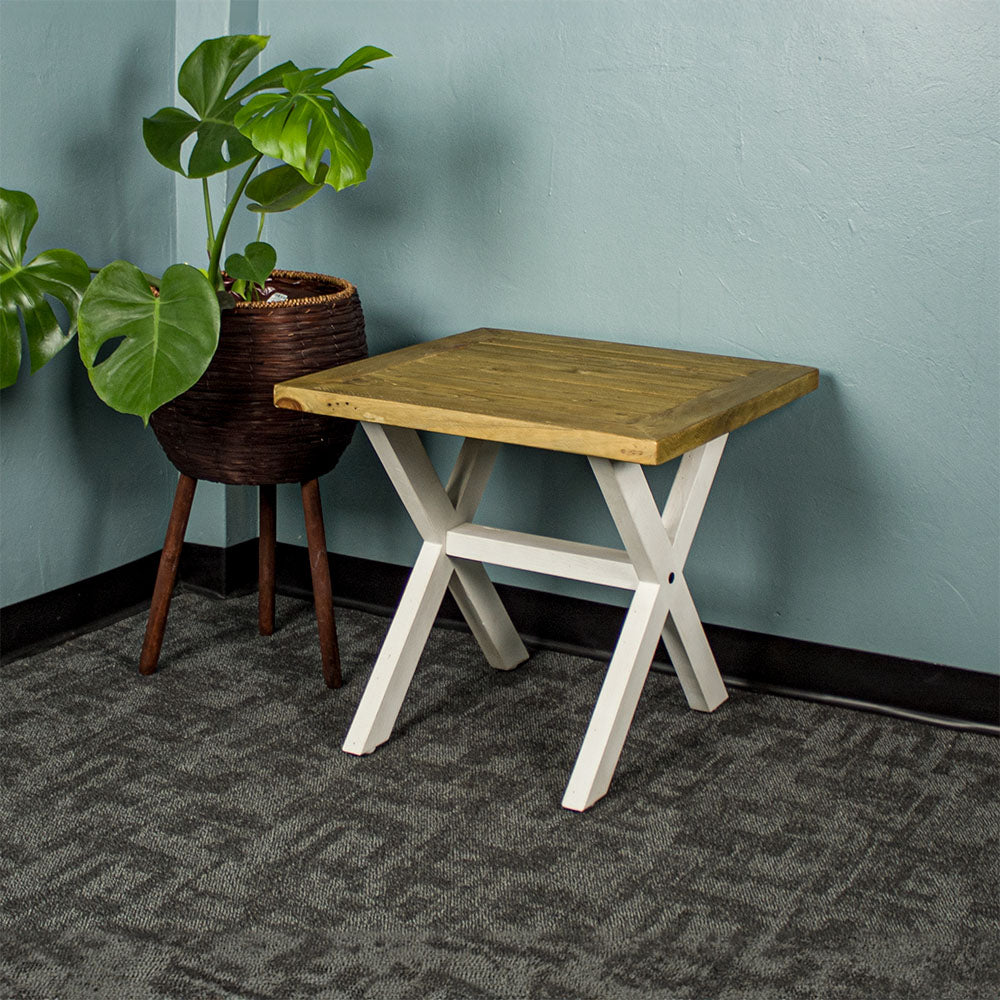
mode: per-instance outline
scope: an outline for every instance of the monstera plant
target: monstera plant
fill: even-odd
[[[22,322],[33,373],[49,361],[78,333],[79,351],[97,395],[113,408],[149,420],[151,413],[195,385],[211,362],[219,341],[220,312],[241,301],[264,301],[275,292],[268,283],[277,258],[274,249],[260,240],[265,215],[295,208],[327,186],[339,190],[364,182],[374,152],[367,128],[345,108],[328,84],[391,54],[375,46],[363,46],[332,69],[302,69],[286,61],[236,88],[237,82],[268,43],[268,35],[234,35],[203,41],[184,62],[178,75],[178,90],[192,110],[166,107],[142,121],[146,148],[163,167],[202,182],[205,208],[207,261],[204,270],[181,262],[168,267],[162,275],[149,275],[134,264],[119,259],[97,270],[67,249],[49,250],[26,262],[27,241],[39,214],[32,198],[24,192],[0,189],[0,389],[16,381],[22,362]],[[222,261],[223,247],[237,205],[246,197],[249,210],[259,215],[258,240]],[[208,177],[238,169],[242,172],[217,222],[209,194]],[[49,299],[61,302],[65,316],[62,326]]]

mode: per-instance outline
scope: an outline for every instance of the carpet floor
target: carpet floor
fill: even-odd
[[[25,1000],[91,998],[733,998],[993,999],[1000,990],[997,740],[913,722],[737,690],[712,716],[690,712],[672,675],[650,675],[609,795],[584,815],[564,811],[558,804],[604,673],[601,663],[544,651],[510,674],[490,670],[468,634],[434,629],[391,740],[367,758],[348,756],[339,749],[386,628],[387,620],[354,611],[337,612],[346,686],[324,689],[311,605],[279,597],[277,634],[257,636],[255,596],[221,601],[182,591],[175,598],[159,673],[147,679],[135,673],[145,617],[132,617],[0,668],[0,995]]]

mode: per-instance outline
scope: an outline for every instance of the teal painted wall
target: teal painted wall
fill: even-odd
[[[235,31],[256,31],[257,0],[174,0],[131,2],[120,0],[0,0],[0,185],[29,191],[39,204],[40,220],[29,245],[29,254],[58,245],[74,249],[95,267],[121,256],[154,271],[180,258],[203,264],[204,214],[200,184],[168,173],[148,156],[141,139],[141,117],[167,104],[184,104],[175,94],[176,67],[202,39]],[[176,476],[149,432],[136,419],[112,413],[92,393],[73,344],[37,376],[23,375],[0,399],[0,607],[88,577],[161,548]],[[237,543],[255,532],[255,500],[248,492],[203,482],[198,487],[187,535],[189,541],[218,546]],[[256,225],[243,225],[236,237],[253,238]]]
[[[396,57],[338,85],[339,96],[373,130],[377,158],[368,185],[340,194],[326,193],[268,228],[283,265],[339,273],[359,284],[373,353],[487,324],[807,363],[824,373],[820,391],[733,435],[691,556],[688,578],[707,621],[981,670],[998,670],[1000,398],[998,139],[1000,29],[996,4],[699,3],[260,2],[227,9],[233,25],[254,18],[274,38],[262,61],[327,66],[366,41],[387,47]],[[140,114],[173,100],[173,3],[5,3],[0,4],[0,182],[35,192],[43,214],[32,248],[66,244],[99,261],[124,254],[162,265],[191,233],[171,234],[173,187],[146,155],[136,130]],[[2,395],[2,604],[105,570],[160,546],[173,477],[148,433],[98,405],[68,352],[41,374]],[[481,515],[493,523],[612,544],[615,533],[584,462],[513,448],[502,455]],[[415,557],[417,537],[364,441],[359,437],[323,487],[331,549],[402,564]],[[195,540],[239,541],[253,520],[247,491],[221,491],[196,500]],[[296,489],[281,489],[280,538],[304,543]],[[531,585],[595,596],[584,586],[532,577]],[[456,445],[437,437],[431,452],[445,466]],[[660,496],[670,484],[668,467],[651,476]]]
[[[168,174],[147,155],[141,141],[141,116],[172,102],[174,2],[15,2],[4,0],[0,9],[0,185],[32,193],[41,214],[29,244],[29,255],[54,247],[69,247],[96,267],[122,256],[153,270],[170,264],[174,239],[173,184]],[[161,546],[176,476],[141,421],[111,412],[93,395],[74,344],[35,376],[26,375],[0,396],[0,605],[7,605],[77,581],[157,550]]]
[[[733,435],[688,566],[691,588],[707,621],[981,670],[998,670],[998,487],[1000,368],[998,253],[998,7],[991,3],[629,3],[312,3],[260,0],[261,30],[274,36],[267,57],[325,66],[367,41],[396,53],[366,75],[343,80],[337,94],[373,131],[377,157],[368,185],[317,199],[269,228],[285,265],[341,273],[359,285],[373,352],[486,324],[799,362],[822,369],[820,391]],[[503,454],[482,520],[606,543],[616,540],[584,462],[523,450]],[[365,442],[359,438],[324,487],[332,549],[400,563],[413,560],[418,541]],[[302,542],[292,490],[283,493],[282,538]],[[533,586],[593,592],[537,577]],[[453,446],[435,440],[434,454],[446,459]],[[653,477],[663,495],[669,470]]]

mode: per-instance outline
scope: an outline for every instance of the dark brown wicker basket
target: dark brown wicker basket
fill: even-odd
[[[275,382],[367,357],[363,312],[355,287],[343,279],[312,273],[275,271],[269,284],[289,297],[284,302],[239,303],[232,309],[223,311],[218,349],[206,372],[194,387],[153,412],[150,421],[161,446],[178,470],[197,479],[244,485],[307,481],[332,470],[352,437],[354,422],[275,408],[272,391]]]

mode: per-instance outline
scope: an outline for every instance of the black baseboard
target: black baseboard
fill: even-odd
[[[27,655],[128,616],[149,605],[159,560],[158,552],[81,581],[5,607],[0,612],[0,658]]]
[[[160,555],[156,552],[111,570],[6,607],[0,611],[0,658],[29,655],[128,616],[149,607]],[[184,544],[177,578],[186,586],[221,598],[255,590],[257,571],[257,544],[256,539],[227,548],[191,543]]]
[[[196,590],[220,597],[228,597],[248,593],[256,589],[258,566],[258,548],[256,538],[226,548],[193,543],[184,543],[178,570],[178,579],[184,584]]]
[[[710,624],[705,625],[706,634],[727,684],[763,692],[884,713],[1000,736],[1000,676]],[[528,646],[548,648],[602,660],[610,658],[624,617],[624,608],[499,583],[496,589]],[[335,598],[339,604],[385,615],[392,615],[409,573],[409,568],[331,553],[331,570]],[[306,549],[278,544],[277,587],[288,596],[311,597],[311,582]],[[466,628],[457,607],[448,594],[441,608],[437,623],[449,627]],[[667,654],[661,643],[654,658],[654,669],[670,669]]]
[[[706,624],[705,630],[727,684],[767,693],[873,711],[1000,736],[1000,676],[721,626]],[[158,557],[155,553],[98,576],[5,608],[0,616],[0,656],[23,655],[131,614],[149,604]],[[553,649],[606,660],[616,642],[624,613],[623,609],[580,599],[498,584],[498,592],[528,646]],[[222,597],[253,591],[258,567],[255,539],[227,549],[193,544],[185,545],[178,576],[183,585]],[[338,604],[388,616],[395,610],[410,568],[332,553],[330,558],[334,597]],[[277,590],[284,595],[311,599],[312,591],[307,549],[279,542],[276,557]],[[465,628],[456,604],[447,596],[437,619],[445,627]],[[669,662],[661,645],[654,662],[654,669],[669,669]]]

